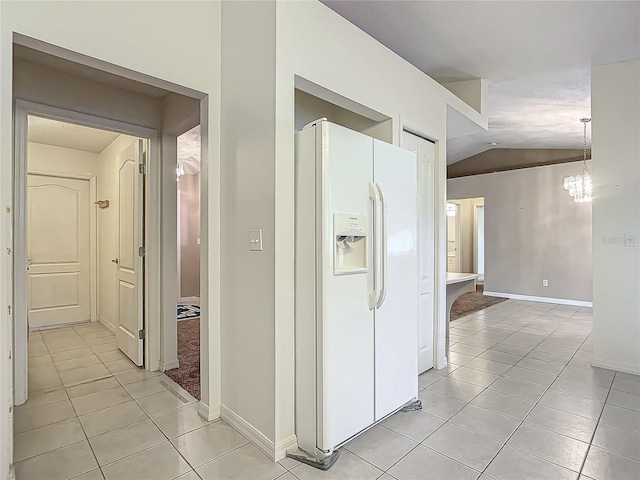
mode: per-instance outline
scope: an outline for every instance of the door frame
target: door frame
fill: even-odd
[[[27,175],[35,175],[58,178],[65,178],[72,179],[89,181],[90,222],[89,229],[90,255],[90,292],[91,296],[90,311],[90,322],[97,321],[98,317],[97,313],[98,307],[98,285],[97,232],[97,207],[93,205],[97,198],[97,175],[88,175],[54,172],[43,170],[27,169]],[[28,231],[25,224],[26,239],[28,242]],[[26,193],[28,199],[28,191]]]
[[[479,244],[478,239],[478,211],[479,207],[485,208],[484,203],[474,202],[472,206],[473,206],[473,257],[474,273],[478,273],[478,248]],[[483,217],[483,225],[484,223],[484,215]],[[483,277],[484,277],[484,272],[482,273]]]
[[[455,263],[454,267],[455,269],[455,273],[460,273],[462,264],[461,259],[462,251],[461,224],[461,203],[457,200],[447,200],[446,204],[452,204],[456,205],[456,209],[454,226],[455,238]],[[448,264],[448,225],[449,217],[447,217],[447,266]]]
[[[16,99],[14,113],[14,163],[13,230],[13,260],[14,386],[14,405],[20,405],[27,400],[27,383],[28,363],[27,340],[28,325],[27,320],[27,242],[26,222],[27,182],[28,115],[32,115],[138,137],[148,141],[147,173],[145,177],[145,242],[146,254],[144,260],[144,324],[147,331],[144,353],[145,357],[144,367],[148,370],[159,370],[161,354],[161,315],[149,315],[149,305],[161,305],[161,272],[159,268],[148,269],[148,261],[160,264],[161,212],[161,171],[160,135],[156,130],[141,126],[20,99]]]
[[[181,197],[181,189],[177,187],[177,204],[176,215],[177,219],[176,223],[177,229],[177,282],[178,304],[180,303],[182,297],[181,290],[181,267],[182,269],[181,260]]]

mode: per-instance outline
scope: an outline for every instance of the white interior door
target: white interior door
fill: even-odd
[[[374,139],[374,182],[379,188],[382,209],[381,236],[382,241],[378,248],[381,253],[382,289],[375,313],[375,420],[379,420],[418,395],[418,365],[416,343],[418,319],[417,216],[417,184],[416,157],[415,153]]]
[[[28,174],[28,321],[31,328],[45,327],[57,325],[91,320],[90,256],[90,182],[86,180],[62,177]]]
[[[435,188],[435,144],[431,142],[407,132],[402,133],[402,147],[417,153],[418,197],[418,327],[418,368],[419,374],[434,367],[434,316],[435,266],[435,200],[434,196]]]
[[[118,256],[115,261],[117,270],[116,298],[118,319],[117,338],[118,347],[138,366],[142,366],[144,362],[143,355],[144,330],[143,321],[143,257],[139,249],[143,246],[143,215],[144,175],[140,173],[139,166],[143,164],[143,149],[142,140],[137,140],[118,155]]]

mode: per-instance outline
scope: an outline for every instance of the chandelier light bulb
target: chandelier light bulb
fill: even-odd
[[[579,120],[584,123],[583,163],[584,167],[582,175],[564,177],[563,182],[563,186],[573,198],[574,202],[579,203],[592,202],[593,185],[591,176],[587,167],[586,158],[587,145],[586,140],[586,124],[592,119],[588,118],[583,118]]]

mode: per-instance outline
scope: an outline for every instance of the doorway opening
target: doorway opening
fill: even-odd
[[[484,243],[485,197],[475,197],[462,199],[449,199],[447,205],[447,231],[448,249],[447,264],[449,272],[478,274],[475,292],[465,293],[458,298],[451,307],[450,320],[454,321],[489,307],[503,300],[501,299],[484,295],[485,266]]]
[[[447,222],[447,271],[457,273],[474,273],[481,274],[484,279],[484,211],[485,201],[484,197],[461,199],[448,199],[446,208]]]
[[[44,388],[63,387],[100,380],[144,365],[144,258],[143,247],[145,188],[143,170],[149,140],[35,115],[27,115],[26,183],[26,237],[22,247],[27,253],[27,282],[26,303],[28,348],[27,391],[39,392]],[[26,399],[26,392],[15,392]]]
[[[12,299],[13,375],[7,379],[9,392],[13,391],[14,436],[9,435],[9,448],[17,472],[35,456],[50,452],[62,446],[57,439],[35,453],[31,447],[32,430],[49,427],[40,421],[61,423],[60,417],[40,414],[52,407],[69,422],[79,426],[77,416],[98,411],[123,428],[134,417],[114,415],[110,409],[138,403],[148,418],[160,412],[142,404],[160,404],[211,420],[219,415],[219,363],[208,352],[219,350],[219,316],[216,309],[209,310],[210,303],[218,300],[218,291],[204,295],[201,302],[206,333],[202,343],[202,398],[200,403],[161,372],[177,366],[176,313],[176,169],[175,142],[177,137],[202,122],[204,157],[208,151],[208,98],[207,94],[32,39],[14,34],[13,56],[14,154],[12,160],[13,196],[11,206],[13,234],[11,243],[13,262],[7,271],[8,295]],[[131,360],[108,358],[99,342],[115,343],[110,340],[95,340],[114,333],[109,330],[97,332],[84,331],[81,327],[105,328],[95,308],[96,321],[84,324],[68,324],[64,333],[49,329],[35,332],[28,343],[27,215],[28,165],[28,116],[51,119],[147,139],[148,157],[141,169],[146,177],[144,240],[129,256],[114,256],[108,259],[131,273],[128,261],[142,250],[146,263],[143,273],[145,296],[142,308],[147,322],[137,338],[144,343],[144,367],[119,371],[117,364],[108,369],[105,363]],[[217,278],[217,264],[209,261],[207,245],[207,238],[216,238],[219,225],[208,225],[207,196],[216,197],[218,185],[207,175],[217,169],[203,160],[202,264],[203,291],[208,293],[209,263],[213,264],[211,278]],[[73,349],[75,353],[86,348],[100,362],[78,368],[78,385],[68,374],[60,375],[56,362],[78,363],[77,358],[61,359],[69,350],[61,346],[80,341],[88,345]],[[57,376],[62,384],[36,390],[27,388],[29,381]],[[88,370],[98,371],[102,365],[108,372],[104,378],[83,382]],[[39,361],[50,371],[27,374],[28,366],[35,367]],[[140,166],[130,161],[121,171],[139,171]],[[92,201],[110,200],[96,194]],[[128,234],[137,230],[136,225],[129,225]],[[99,231],[95,238],[96,245],[104,232]],[[119,279],[119,286],[126,287],[126,279]],[[135,155],[145,148],[134,148]],[[61,376],[67,377],[68,389]],[[126,306],[136,305],[131,300]]]
[[[200,249],[201,241],[200,216],[201,212],[200,171],[201,132],[199,125],[177,137],[177,164],[176,169],[177,191],[177,240],[178,290],[177,313],[177,334],[178,368],[166,372],[169,377],[196,398],[201,399],[200,387],[201,382],[200,373],[200,297],[201,293],[200,280],[200,264],[201,260]]]
[[[483,202],[482,204],[474,204],[474,264],[475,268],[474,273],[478,273],[478,283],[484,285],[485,250],[484,247],[484,218],[485,206]]]

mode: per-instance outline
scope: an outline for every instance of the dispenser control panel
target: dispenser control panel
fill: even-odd
[[[368,228],[367,216],[362,215],[340,214],[334,214],[334,230],[336,235],[347,236],[366,236],[366,231]]]

